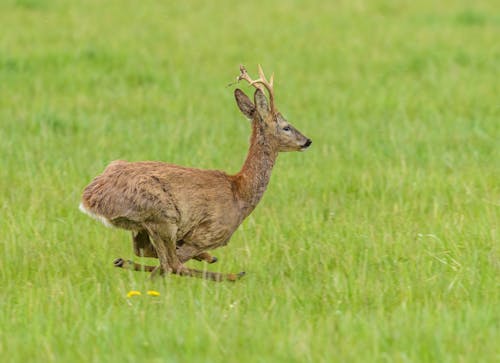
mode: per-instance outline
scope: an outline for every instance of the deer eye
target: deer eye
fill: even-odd
[[[289,131],[292,129],[288,126],[286,126],[282,129],[285,131]]]

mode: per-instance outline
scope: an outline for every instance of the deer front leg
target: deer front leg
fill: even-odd
[[[210,264],[214,263],[218,261],[218,258],[206,252],[203,252],[193,257],[193,259],[197,260],[198,261],[204,261]]]
[[[196,247],[183,243],[177,246],[177,255],[182,263],[188,262],[191,258],[200,261],[205,261],[209,263],[215,263],[217,260],[217,258],[210,255],[209,253],[203,252],[200,253]]]
[[[177,241],[177,254],[181,262],[185,262],[190,259],[194,259],[198,261],[204,261],[211,264],[218,261],[217,257],[213,256],[206,252],[198,253],[199,250],[193,247],[188,245],[182,240]]]

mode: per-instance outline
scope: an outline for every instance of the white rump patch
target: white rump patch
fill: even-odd
[[[80,203],[79,207],[80,211],[101,222],[107,227],[111,228],[114,227],[107,218],[104,217],[100,215],[98,215],[90,211],[84,207],[83,203]]]

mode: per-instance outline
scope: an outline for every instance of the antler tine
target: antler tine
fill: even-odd
[[[261,89],[259,90],[264,91],[264,89],[259,85],[257,83],[258,80],[252,80],[250,76],[248,74],[246,68],[242,65],[240,65],[240,74],[237,78],[237,81],[246,80],[248,83],[256,88]]]
[[[258,64],[258,70],[259,76],[262,81],[266,81],[266,78],[262,68],[260,64]]]
[[[259,80],[255,81],[260,83],[264,85],[269,92],[269,94],[271,101],[272,102],[274,98],[274,91],[273,87],[274,77],[274,72],[272,75],[269,82],[268,82],[266,78],[263,70],[260,64],[258,66]]]
[[[249,84],[262,91],[264,91],[263,86],[266,88],[269,94],[270,102],[272,110],[274,110],[274,91],[273,87],[274,77],[274,72],[268,82],[266,78],[262,68],[260,64],[258,66],[259,79],[253,81],[248,74],[245,67],[242,65],[240,65],[240,74],[237,78],[237,81],[246,80]]]

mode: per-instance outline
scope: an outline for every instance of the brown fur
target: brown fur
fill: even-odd
[[[229,175],[222,171],[194,169],[161,162],[149,161],[140,162],[114,161],[84,189],[81,209],[115,227],[132,230],[134,251],[137,256],[156,257],[160,260],[160,273],[171,272],[181,275],[200,277],[219,281],[224,279],[235,280],[243,274],[224,274],[201,271],[185,267],[183,263],[192,258],[209,262],[217,261],[207,251],[226,245],[234,232],[246,217],[253,211],[266,189],[279,151],[304,150],[312,142],[286,122],[279,113],[272,111],[262,90],[255,91],[254,103],[238,88],[235,93],[237,103],[243,114],[252,120],[252,135],[248,155],[240,172],[235,175]],[[130,261],[119,266],[155,272],[153,266],[141,266]]]

